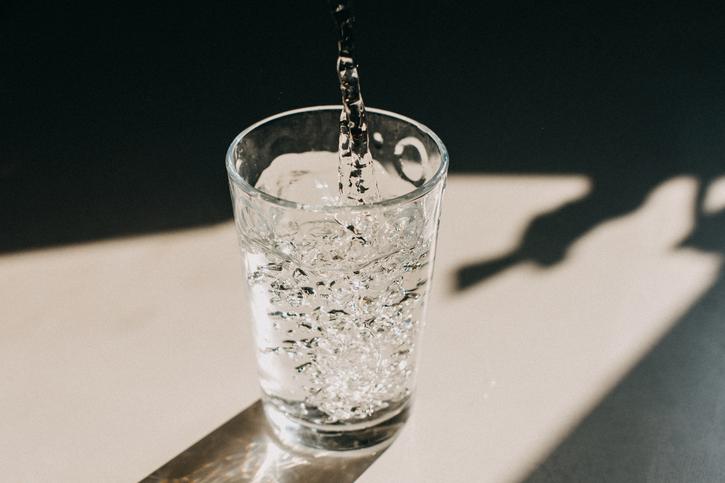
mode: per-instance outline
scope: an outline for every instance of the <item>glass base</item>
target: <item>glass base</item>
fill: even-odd
[[[313,448],[319,450],[338,452],[345,451],[376,452],[388,446],[393,440],[398,431],[408,419],[410,403],[406,404],[394,411],[376,419],[367,421],[363,424],[356,424],[347,429],[341,425],[319,425],[305,422],[301,420],[287,416],[271,403],[265,400],[264,409],[267,418],[276,435],[284,444],[296,449]]]

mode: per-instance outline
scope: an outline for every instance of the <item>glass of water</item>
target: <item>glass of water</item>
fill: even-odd
[[[338,184],[339,106],[321,106],[285,112],[254,124],[235,138],[228,151],[226,161],[237,231],[246,269],[259,373],[266,415],[279,439],[289,444],[331,450],[350,450],[383,446],[406,420],[414,390],[420,331],[424,323],[427,297],[430,291],[439,216],[448,163],[447,151],[438,137],[426,127],[401,115],[375,109],[368,109],[371,154],[375,162],[375,177],[383,199],[370,204],[352,205],[340,198]]]

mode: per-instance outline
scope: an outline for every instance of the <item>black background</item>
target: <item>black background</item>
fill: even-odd
[[[2,7],[0,25],[2,140],[0,155],[0,251],[10,250],[216,222],[231,217],[223,164],[225,148],[236,133],[260,118],[295,107],[339,102],[335,71],[336,36],[326,2],[322,1],[93,3],[89,2],[13,2]],[[598,181],[616,180],[618,191],[631,192],[628,210],[656,183],[680,171],[706,177],[721,166],[725,135],[723,18],[716,6],[653,3],[627,6],[515,4],[495,5],[473,2],[364,1],[356,4],[358,55],[366,103],[413,116],[439,133],[451,152],[451,171],[586,173]]]

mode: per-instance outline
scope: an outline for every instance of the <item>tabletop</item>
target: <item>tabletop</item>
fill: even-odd
[[[366,457],[295,454],[270,439],[262,417],[241,263],[232,222],[201,228],[0,255],[0,466],[5,481],[163,481],[184,476],[200,481],[506,482],[520,481],[719,481],[725,474],[725,316],[725,281],[723,270],[725,176],[704,185],[695,177],[679,176],[661,181],[633,211],[612,216],[563,239],[560,234],[575,223],[557,215],[587,199],[593,187],[587,175],[451,175],[444,203],[433,290],[422,345],[418,388],[411,418],[388,450]]]

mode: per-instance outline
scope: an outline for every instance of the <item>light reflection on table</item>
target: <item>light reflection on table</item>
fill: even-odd
[[[318,458],[286,451],[269,438],[259,411],[257,379],[239,258],[232,223],[194,230],[34,251],[0,256],[0,415],[0,446],[0,465],[7,481],[136,481],[155,472],[154,479],[231,475],[243,481],[351,481],[358,476],[361,483],[396,481],[435,482],[514,481],[525,477],[678,321],[712,285],[722,265],[721,255],[682,244],[693,232],[698,180],[684,176],[667,180],[653,190],[638,209],[604,221],[566,247],[564,260],[546,267],[522,259],[459,291],[455,283],[460,269],[515,251],[531,219],[588,195],[591,186],[587,176],[451,176],[446,194],[433,290],[423,344],[418,394],[411,418],[393,445],[378,458]],[[725,181],[714,181],[705,197],[704,210],[715,218],[725,202]]]

